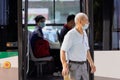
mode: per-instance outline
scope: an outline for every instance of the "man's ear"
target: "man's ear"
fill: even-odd
[[[83,25],[83,21],[81,20],[79,21],[81,25]]]

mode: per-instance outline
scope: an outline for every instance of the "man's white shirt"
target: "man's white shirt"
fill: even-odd
[[[61,47],[62,48],[60,49],[65,51],[67,61],[71,60],[74,61],[86,61],[87,55],[87,50],[89,49],[88,38],[86,32],[87,31],[82,31],[85,33],[81,34],[75,29],[77,28],[74,28],[68,32],[65,36]]]

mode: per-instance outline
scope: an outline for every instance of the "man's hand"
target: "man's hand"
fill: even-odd
[[[62,73],[63,76],[67,75],[69,71],[68,68],[68,64],[66,62],[63,66]]]
[[[94,73],[96,70],[96,68],[92,59],[90,53],[89,49],[87,52],[87,58],[91,68],[91,73]]]
[[[63,76],[67,75],[69,70],[68,69],[68,65],[66,59],[65,51],[64,50],[60,50],[60,57],[62,64],[63,69],[62,70],[62,74]]]
[[[91,73],[94,73],[96,70],[96,68],[94,64],[90,64],[91,69]]]

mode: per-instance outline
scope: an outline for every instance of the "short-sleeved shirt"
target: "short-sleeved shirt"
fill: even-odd
[[[85,33],[81,34],[75,29],[77,28],[74,28],[68,32],[65,36],[61,47],[61,50],[64,50],[66,54],[66,58],[67,60],[78,61],[86,61],[87,56],[87,52],[89,48],[88,39],[86,32],[87,31],[82,31]]]

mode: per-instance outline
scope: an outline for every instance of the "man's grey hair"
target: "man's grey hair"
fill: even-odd
[[[79,21],[83,19],[83,18],[87,18],[88,20],[88,16],[84,13],[80,12],[81,13],[77,13],[75,17],[75,21],[74,19],[75,23],[81,22]]]

